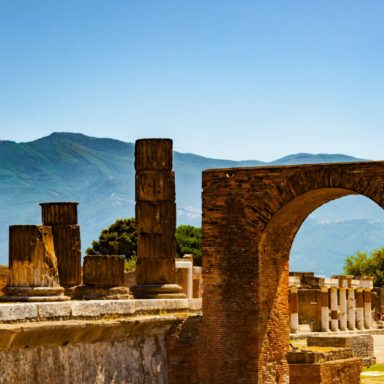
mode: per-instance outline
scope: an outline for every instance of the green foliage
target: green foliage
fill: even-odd
[[[101,231],[98,241],[93,241],[92,246],[86,250],[86,254],[91,255],[101,255],[105,254],[116,255],[124,255],[127,261],[132,260],[136,258],[136,251],[137,237],[135,220],[133,217],[128,219],[119,219],[109,227]]]
[[[125,270],[134,270],[136,266],[136,253],[137,239],[135,218],[129,219],[119,219],[109,227],[101,232],[98,241],[93,241],[92,246],[86,250],[86,254],[94,255],[113,254],[124,255],[126,259],[125,266]],[[202,238],[201,229],[188,225],[181,225],[176,230],[176,252],[178,257],[181,257],[185,254],[193,254],[195,265],[201,265],[201,242]]]
[[[125,270],[134,270],[136,266],[136,254],[137,238],[135,218],[129,219],[119,219],[109,227],[101,231],[98,241],[93,241],[92,246],[86,250],[86,255],[96,255],[111,254],[124,255],[126,259],[125,266]],[[177,256],[181,257],[185,254],[194,254],[194,265],[201,265],[201,238],[202,240],[201,228],[197,228],[189,225],[181,225],[176,230],[176,248]]]
[[[178,257],[181,257],[185,254],[193,254],[194,258],[194,265],[201,265],[202,261],[201,257],[202,253],[201,247],[202,245],[202,235],[201,228],[197,228],[193,226],[189,225],[180,225],[176,230],[176,252]]]
[[[125,272],[126,271],[134,271],[136,268],[137,258],[138,257],[134,256],[129,259],[126,259],[124,265]]]
[[[345,263],[343,268],[345,273],[356,276],[373,276],[373,285],[377,287],[384,287],[384,247],[379,249],[375,250],[369,255],[365,253],[357,251],[356,255],[349,256],[345,261]]]

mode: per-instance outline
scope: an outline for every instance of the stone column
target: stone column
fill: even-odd
[[[299,303],[298,296],[298,290],[297,286],[290,286],[289,297],[290,317],[291,333],[298,333],[299,329],[299,324],[298,307]]]
[[[347,292],[346,288],[342,287],[339,290],[339,298],[340,304],[339,302],[340,322],[340,330],[342,331],[346,331],[347,329]]]
[[[348,300],[347,315],[347,319],[348,329],[351,330],[355,330],[356,321],[355,316],[355,289],[353,288],[348,288],[347,293],[348,291]]]
[[[120,255],[88,255],[84,257],[83,276],[84,285],[76,287],[74,291],[74,298],[86,300],[97,299],[127,299],[131,298],[128,287],[124,287],[124,256]]]
[[[364,292],[364,320],[365,328],[370,329],[372,325],[372,320],[371,309],[372,311],[371,304],[371,290],[369,289],[365,289]]]
[[[81,284],[81,251],[80,228],[77,222],[77,207],[78,203],[74,202],[53,202],[51,203],[41,203],[42,211],[42,219],[43,225],[48,225],[52,227],[53,238],[56,256],[57,257],[59,277],[61,285],[65,288],[67,294],[71,294],[73,287]]]
[[[7,301],[64,301],[70,298],[64,295],[64,288],[60,286],[57,267],[57,261],[55,256],[52,232],[50,226],[24,225],[14,225],[9,227],[9,272],[7,285],[4,289],[5,295],[1,299]]]
[[[331,330],[334,331],[338,331],[338,303],[337,292],[338,292],[336,287],[332,287],[330,290],[331,296]]]
[[[143,139],[136,141],[135,152],[136,186],[136,207],[137,247],[136,286],[132,288],[135,298],[182,298],[186,296],[181,292],[181,287],[175,283],[175,262],[176,248],[175,241],[176,219],[175,188],[175,180],[172,168],[172,139]]]
[[[329,330],[329,307],[328,292],[328,288],[326,287],[321,287],[321,331],[324,332],[328,332]]]
[[[356,326],[358,330],[362,330],[364,327],[364,308],[363,291],[360,287],[356,291]]]

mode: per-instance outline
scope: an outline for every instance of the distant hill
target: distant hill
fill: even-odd
[[[134,144],[106,138],[96,138],[74,133],[54,133],[49,136],[27,143],[17,143],[10,141],[0,141],[0,262],[7,262],[7,252],[8,228],[9,224],[29,224],[41,222],[39,202],[60,201],[79,201],[79,221],[81,228],[83,250],[98,236],[100,231],[119,217],[134,217]],[[339,273],[343,258],[358,249],[369,250],[380,245],[380,239],[384,238],[384,215],[381,209],[364,197],[351,196],[330,203],[314,212],[299,232],[292,251],[291,269],[312,269],[321,274]],[[256,160],[238,161],[211,159],[194,154],[174,152],[174,167],[176,178],[177,216],[178,224],[186,224],[201,225],[201,171],[210,168],[294,164],[356,161],[360,159],[340,154],[308,154],[304,153],[287,156],[269,163]],[[327,253],[319,257],[323,249]]]

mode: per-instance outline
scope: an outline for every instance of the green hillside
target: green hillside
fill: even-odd
[[[79,201],[79,221],[81,228],[83,249],[89,246],[92,240],[96,239],[100,231],[118,218],[134,216],[134,144],[106,138],[96,138],[74,133],[54,133],[49,136],[27,143],[17,143],[9,141],[0,141],[0,250],[0,263],[7,262],[8,226],[12,224],[24,224],[41,223],[39,203],[53,201]],[[384,217],[382,210],[364,198],[354,196],[352,200],[344,199],[332,202],[314,212],[310,223],[305,222],[295,242],[292,254],[292,263],[293,268],[315,269],[319,273],[340,268],[340,261],[356,249],[367,250],[373,249],[383,237]],[[236,161],[213,159],[187,153],[174,152],[174,167],[176,178],[177,218],[178,224],[189,224],[200,226],[201,218],[201,171],[211,168],[268,165],[279,165],[322,162],[355,161],[359,159],[344,155],[302,154],[291,155],[268,163],[255,160]],[[347,233],[356,235],[346,236],[340,224],[334,222],[346,221]],[[326,252],[320,258],[316,252],[322,249]],[[322,222],[321,226],[315,226],[317,222]],[[330,222],[324,225],[324,219]]]

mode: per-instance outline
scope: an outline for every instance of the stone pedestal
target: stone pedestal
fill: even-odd
[[[15,225],[9,227],[9,268],[8,283],[4,290],[5,295],[1,299],[7,301],[64,301],[70,299],[64,293],[64,288],[60,286],[57,267],[57,261],[55,256],[52,232],[50,226],[22,225]]]
[[[42,211],[42,220],[44,225],[48,225],[52,227],[53,238],[56,256],[57,257],[59,277],[61,285],[65,288],[66,292],[70,293],[73,289],[73,287],[81,284],[81,251],[80,228],[77,222],[77,207],[78,203],[72,202],[55,202],[51,203],[41,203]]]
[[[180,286],[175,283],[175,262],[176,248],[175,241],[176,219],[175,188],[174,172],[172,170],[172,139],[145,139],[136,141],[135,152],[136,186],[136,206],[137,246],[136,286],[132,288],[135,298],[181,298],[185,297]]]
[[[128,287],[124,287],[124,257],[119,255],[89,255],[84,257],[83,276],[83,281],[84,285],[76,287],[74,290],[74,298],[87,300],[94,299],[127,299],[131,298]]]

